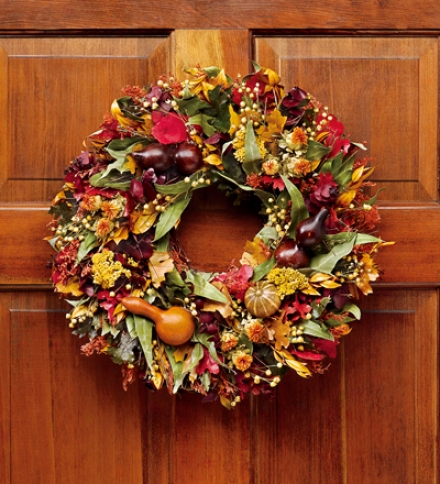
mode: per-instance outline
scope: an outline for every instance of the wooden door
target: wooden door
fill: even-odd
[[[438,41],[440,14],[435,0],[405,0],[405,8],[394,9],[394,2],[339,2],[293,4],[282,0],[275,7],[259,1],[204,2],[68,1],[27,0],[0,4],[0,258],[0,354],[0,481],[10,484],[35,483],[255,483],[353,484],[436,483],[438,479],[438,293],[440,270],[436,247],[440,232],[437,161],[438,97]],[[53,294],[46,265],[52,251],[44,241],[50,201],[61,186],[64,166],[80,151],[83,137],[95,130],[122,86],[147,82],[162,73],[179,73],[183,65],[222,65],[230,74],[249,72],[251,59],[280,72],[286,86],[300,85],[324,101],[339,115],[354,139],[366,140],[376,168],[374,177],[379,187],[386,186],[381,204],[383,238],[398,242],[379,257],[385,273],[373,296],[362,302],[364,319],[344,341],[339,355],[326,374],[305,381],[292,374],[282,381],[276,399],[251,398],[231,412],[217,404],[202,404],[198,396],[171,397],[163,391],[151,395],[139,384],[123,392],[119,369],[108,358],[80,356],[80,342],[70,334],[64,319],[65,305]],[[214,260],[196,248],[205,210],[195,210],[185,236],[186,247],[198,264],[226,265],[254,229],[241,220],[228,222],[231,244]]]

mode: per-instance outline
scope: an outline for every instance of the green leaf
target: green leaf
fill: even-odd
[[[238,340],[238,344],[244,346],[248,351],[249,349],[250,354],[253,354],[253,344],[252,342],[245,333],[242,332],[239,337]]]
[[[197,172],[189,177],[189,183],[182,180],[178,182],[167,185],[154,184],[154,186],[157,192],[162,194],[169,195],[178,195],[192,191],[199,188],[203,188],[207,186],[207,184],[197,184],[197,188],[192,186],[192,182],[196,181],[204,175],[203,173]]]
[[[211,116],[209,116],[203,113],[199,113],[191,117],[187,120],[189,124],[201,126],[205,135],[208,137],[212,136],[216,131],[214,127],[210,124],[210,120],[215,119]]]
[[[331,148],[324,145],[318,142],[313,140],[309,140],[308,143],[308,148],[306,153],[305,158],[310,161],[316,161],[320,160],[331,151]]]
[[[232,178],[236,183],[240,184],[244,184],[246,181],[246,177],[243,171],[242,166],[235,158],[231,152],[228,152],[226,155],[223,150],[222,159],[222,163],[225,170],[224,171],[227,175],[227,176]],[[219,174],[224,172],[218,172]]]
[[[257,62],[253,61],[252,60],[252,64],[255,72],[259,72],[261,69],[261,67]]]
[[[255,236],[261,239],[262,239],[267,246],[269,242],[277,239],[278,235],[277,231],[276,231],[275,227],[264,226]]]
[[[281,174],[281,177],[284,183],[292,203],[291,212],[291,223],[288,231],[288,235],[293,239],[295,239],[295,233],[297,225],[303,220],[309,217],[309,213],[305,204],[303,196],[299,189],[285,176]]]
[[[212,358],[220,365],[226,367],[220,360],[217,353],[215,346],[215,343],[212,341],[208,341],[212,336],[212,335],[205,333],[194,333],[194,334],[191,339],[191,342],[198,342],[200,343],[207,348]]]
[[[166,233],[160,240],[159,239],[155,245],[156,252],[166,252],[168,251],[169,243],[169,233]]]
[[[133,340],[138,337],[137,333],[135,329],[134,320],[133,314],[127,314],[127,315],[125,318],[125,322],[127,329],[128,332]]]
[[[146,360],[149,367],[151,368],[153,364],[153,351],[152,336],[154,323],[150,320],[145,318],[138,315],[133,314],[134,328],[136,332],[140,342]]]
[[[202,69],[209,77],[214,78],[219,74],[221,70],[219,67],[215,66],[210,66]]]
[[[356,236],[355,244],[353,245],[359,245],[363,244],[376,243],[381,241],[382,240],[374,236],[368,234],[358,233]]]
[[[132,152],[134,147],[139,144],[145,145],[145,146],[152,143],[152,141],[148,139],[139,137],[132,137],[134,138],[115,139],[111,141],[105,149],[112,157],[117,158],[125,158],[125,154],[126,155]]]
[[[342,312],[348,312],[354,316],[357,320],[360,320],[361,318],[361,311],[359,307],[353,303],[348,303],[342,308]]]
[[[245,153],[243,165],[243,169],[247,175],[251,175],[253,173],[259,174],[261,172],[261,168],[263,160],[257,143],[253,127],[253,124],[251,120],[249,120],[246,127],[245,140]]]
[[[79,248],[77,255],[77,259],[76,259],[78,263],[94,248],[99,245],[99,242],[97,238],[94,233],[89,231],[81,242]]]
[[[190,117],[194,116],[202,109],[211,107],[210,105],[196,96],[192,97],[188,99],[173,98],[179,107],[179,111],[185,114]]]
[[[165,351],[167,355],[169,361],[172,368],[174,380],[179,380],[182,374],[182,370],[183,364],[182,362],[176,362],[174,355],[175,348],[167,345],[165,345]],[[173,389],[173,393],[176,393],[179,389],[175,387]]]
[[[364,204],[372,206],[376,203],[378,196],[380,193],[382,191],[386,189],[386,187],[383,187],[379,189],[373,197],[364,202]]]
[[[227,297],[219,291],[216,287],[209,283],[205,277],[201,273],[197,273],[190,271],[186,271],[186,281],[192,285],[192,292],[195,294],[218,302],[227,303],[228,301]]]
[[[175,378],[174,381],[173,393],[176,393],[183,382],[185,377],[195,368],[204,355],[203,347],[200,343],[196,343],[191,354],[189,361],[182,362],[182,371],[178,378]]]
[[[114,188],[126,191],[130,188],[132,178],[130,174],[125,172],[121,174],[118,170],[112,170],[103,177],[103,172],[98,173],[90,177],[90,185],[97,187]]]
[[[338,245],[334,246],[329,253],[316,256],[311,259],[309,266],[319,272],[322,272],[330,274],[339,260],[343,257],[351,253],[356,239],[356,234],[353,234],[352,239],[348,241]]]
[[[156,227],[155,236],[153,242],[159,240],[173,228],[180,218],[182,214],[188,205],[192,197],[188,197],[179,200],[171,204],[166,210],[167,211],[161,213]]]
[[[314,300],[311,304],[312,310],[312,317],[317,318],[319,318],[324,310],[331,300],[330,297],[325,297],[320,300],[319,303],[315,301]]]
[[[273,256],[264,262],[256,266],[254,269],[252,280],[253,281],[255,282],[260,280],[265,276],[266,276],[271,269],[276,265],[276,261],[274,256],[273,258]]]
[[[334,341],[334,337],[330,331],[326,328],[324,328],[319,324],[310,320],[301,320],[301,324],[304,328],[304,334],[332,341]]]

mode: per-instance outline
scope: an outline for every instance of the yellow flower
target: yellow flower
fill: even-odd
[[[110,251],[94,254],[92,257],[92,268],[93,282],[99,285],[103,288],[106,289],[114,286],[117,279],[123,275],[130,277],[132,273],[127,269],[125,269],[119,261],[114,262],[114,253]]]
[[[282,267],[273,269],[269,272],[267,276],[267,280],[273,283],[276,287],[278,295],[282,298],[287,295],[293,294],[298,290],[307,289],[309,286],[307,277],[295,269],[291,268]]]

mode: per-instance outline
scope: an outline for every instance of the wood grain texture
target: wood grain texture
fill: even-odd
[[[438,296],[436,290],[417,291],[413,290],[378,291],[376,296],[364,302],[364,320],[345,341],[346,419],[347,445],[347,482],[355,484],[387,484],[392,482],[436,483],[437,461],[438,395],[438,357],[437,350],[438,332],[436,318],[438,311]]]
[[[112,29],[116,28],[131,29],[273,29],[409,29],[438,29],[440,25],[440,15],[437,0],[407,0],[403,3],[390,0],[375,2],[368,0],[342,0],[338,2],[313,2],[305,3],[282,0],[278,1],[275,8],[260,0],[226,0],[221,2],[152,0],[128,0],[122,3],[116,0],[109,0],[104,4],[97,0],[78,1],[70,0],[60,0],[56,2],[49,0],[16,0],[12,2],[2,0],[0,6],[0,29],[16,30],[21,29],[49,30],[54,29]]]
[[[114,99],[122,96],[121,88],[127,85],[140,85],[170,71],[170,51],[166,38],[68,38],[53,39],[41,38],[0,38],[1,53],[0,61],[9,68],[0,72],[0,93],[4,85],[8,86],[6,103],[2,109],[7,109],[7,115],[0,118],[2,136],[6,137],[3,146],[7,156],[2,160],[0,174],[0,201],[18,203],[41,201],[49,202],[62,186],[62,176],[66,165],[85,148],[81,143],[87,136],[97,130]]]
[[[108,482],[142,482],[141,413],[136,385],[126,393],[122,390],[120,369],[102,356],[84,357],[79,350],[81,342],[72,336],[66,327],[64,306],[55,296],[41,292],[39,296],[15,292],[11,298],[6,292],[1,294],[2,305],[10,304],[8,319],[2,321],[2,326],[9,327],[11,332],[10,408],[12,464],[11,483],[34,482],[60,483],[67,482],[102,483],[103,479]]]
[[[437,39],[429,37],[387,37],[383,36],[357,37],[300,36],[296,37],[258,37],[255,44],[255,56],[260,65],[271,66],[279,72],[286,88],[298,85],[329,107],[330,111],[342,121],[352,141],[365,142],[368,149],[365,155],[372,158],[375,171],[371,178],[376,184],[376,189],[387,188],[381,195],[381,200],[404,201],[428,201],[437,200],[437,128],[436,124],[438,91],[438,52]]]
[[[440,273],[435,242],[439,239],[440,213],[437,201],[437,40],[432,32],[383,40],[387,29],[440,29],[440,14],[435,1],[406,0],[404,8],[395,8],[395,2],[348,1],[300,4],[280,0],[276,6],[257,1],[195,2],[118,2],[76,1],[18,0],[0,3],[0,29],[12,29],[10,37],[0,38],[0,101],[1,142],[8,155],[0,160],[0,250],[0,348],[3,364],[0,379],[0,482],[10,484],[27,482],[80,483],[258,484],[300,482],[306,484],[434,484],[438,482],[438,333],[438,290]],[[168,396],[165,390],[152,394],[136,383],[123,393],[119,368],[105,356],[87,358],[79,353],[81,342],[71,335],[63,317],[65,306],[52,292],[34,289],[48,283],[50,271],[44,267],[52,252],[44,240],[48,202],[59,189],[66,158],[77,154],[83,136],[94,130],[123,83],[152,81],[159,73],[177,73],[185,64],[222,65],[232,74],[248,72],[253,54],[272,68],[280,69],[287,83],[309,78],[312,68],[314,86],[332,106],[340,102],[343,121],[353,122],[352,131],[361,135],[365,124],[373,147],[388,140],[406,145],[378,163],[386,182],[400,186],[382,209],[382,236],[398,243],[378,256],[380,265],[385,269],[384,282],[413,289],[375,289],[375,295],[361,301],[366,316],[340,344],[338,358],[325,374],[306,381],[291,373],[280,385],[276,399],[249,398],[230,413],[217,403],[205,404],[198,395]],[[245,210],[240,213],[214,191],[205,190],[186,213],[179,232],[183,244],[196,267],[224,270],[232,259],[240,257],[244,243],[255,234],[262,222]],[[310,34],[298,42],[298,29],[314,28],[386,29],[359,40]],[[260,36],[252,49],[250,28],[270,29],[290,28],[282,40]],[[418,113],[404,125],[396,122],[389,107],[395,103],[403,114]],[[373,80],[376,86],[375,96],[387,95],[383,105],[365,92]],[[175,33],[151,39],[154,29],[176,29]],[[66,145],[49,148],[54,129]],[[352,111],[353,100],[363,103],[361,112]],[[34,94],[38,90],[46,92],[49,104]]]

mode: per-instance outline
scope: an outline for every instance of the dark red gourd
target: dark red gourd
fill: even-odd
[[[185,142],[179,145],[176,150],[175,155],[175,159],[176,167],[179,172],[184,175],[190,175],[194,173],[202,167],[203,163],[203,156],[201,151],[197,145]]]
[[[158,143],[153,143],[148,145],[140,151],[133,152],[131,156],[146,169],[153,168],[158,173],[165,171],[174,164],[174,153],[172,147]]]
[[[291,239],[287,239],[282,242],[275,251],[274,255],[278,265],[285,267],[291,267],[295,269],[306,267],[308,267],[310,262],[310,257],[308,253],[303,248],[299,247],[296,241]]]
[[[328,209],[324,208],[315,215],[304,220],[299,223],[296,229],[296,241],[299,246],[306,249],[312,248],[319,244],[323,239],[325,235],[325,221],[329,212]]]

